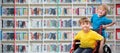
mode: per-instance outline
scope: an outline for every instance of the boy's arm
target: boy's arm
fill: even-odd
[[[106,25],[102,25],[103,28],[106,28],[111,26],[115,24],[115,22],[113,22],[111,23]]]
[[[100,44],[99,53],[103,53],[103,50],[104,40],[103,38],[100,42]]]
[[[73,50],[75,48],[76,40],[79,40],[80,39],[79,35],[79,31],[76,36],[75,36],[73,41],[72,44],[72,48],[71,49]]]
[[[72,44],[72,48],[70,49],[74,49],[75,44],[75,40],[73,40]]]
[[[73,51],[75,48],[75,40],[73,40],[72,45],[70,51],[70,53],[73,53]]]

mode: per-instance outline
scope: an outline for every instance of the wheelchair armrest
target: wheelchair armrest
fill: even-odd
[[[96,41],[95,47],[92,53],[98,53],[99,52],[100,42],[101,41]]]
[[[75,42],[80,42],[80,40],[75,40]]]
[[[73,44],[72,48],[74,48],[75,49],[70,49],[70,53],[71,53],[78,48],[80,44],[80,40],[74,40],[75,44]]]

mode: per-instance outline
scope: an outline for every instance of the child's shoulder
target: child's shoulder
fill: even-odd
[[[95,17],[98,17],[98,14],[94,14],[91,16]]]
[[[82,30],[81,30],[77,33],[82,33],[84,31]]]

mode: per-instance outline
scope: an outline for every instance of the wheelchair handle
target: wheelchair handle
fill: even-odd
[[[99,34],[102,34],[102,28],[104,27],[100,26]]]

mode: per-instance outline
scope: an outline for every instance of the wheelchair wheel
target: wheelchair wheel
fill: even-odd
[[[105,44],[103,48],[103,52],[106,53],[111,53],[111,50],[109,46]]]

